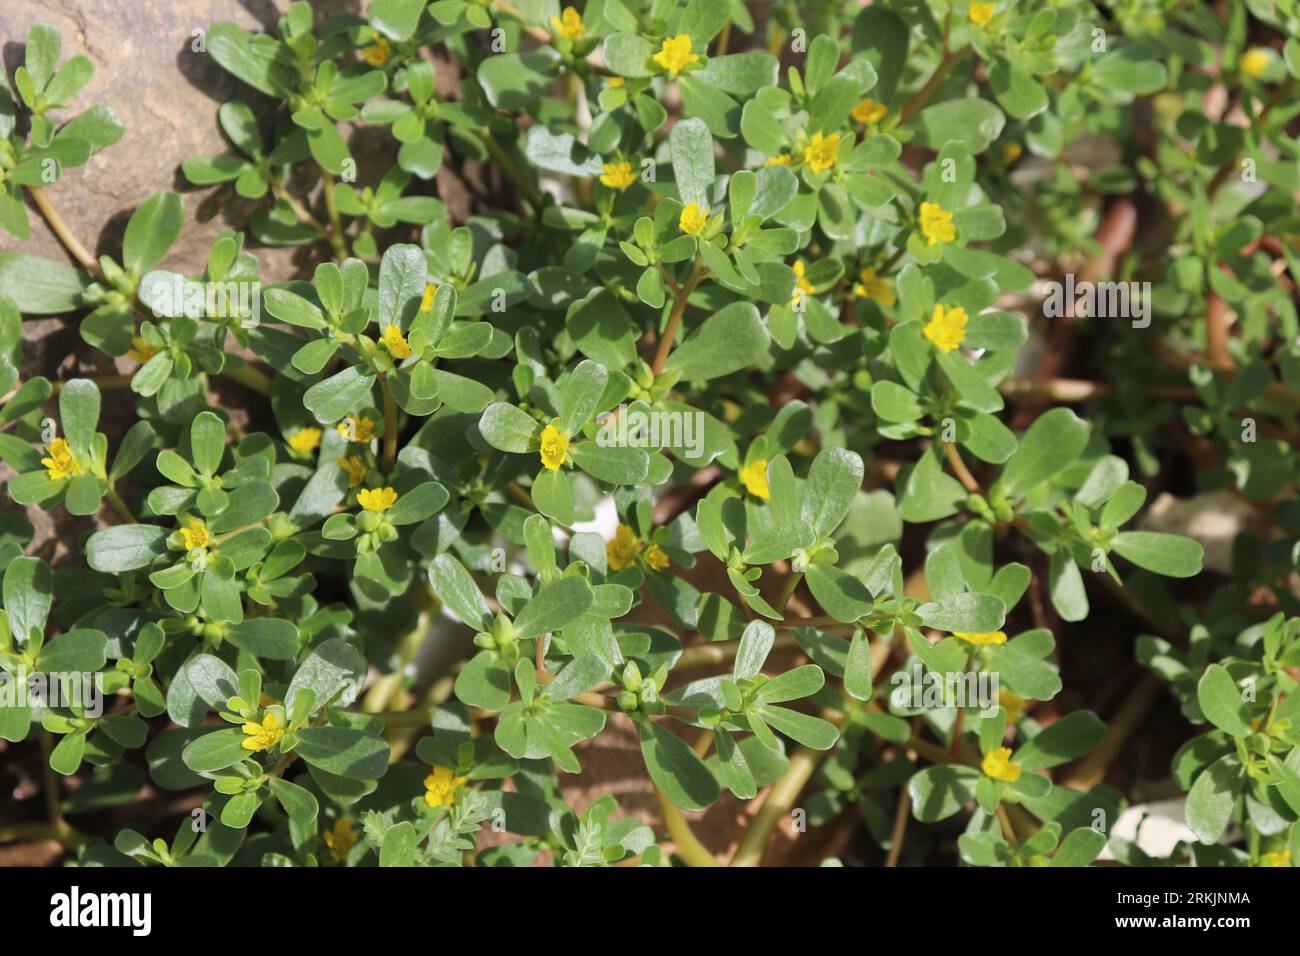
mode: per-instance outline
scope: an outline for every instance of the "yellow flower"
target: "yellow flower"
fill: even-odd
[[[284,735],[284,730],[278,717],[273,713],[267,713],[260,724],[252,721],[247,722],[242,726],[243,733],[249,736],[241,743],[244,749],[257,752],[270,749],[276,745]]]
[[[686,67],[699,61],[699,55],[692,53],[692,42],[689,34],[680,34],[674,37],[665,38],[659,52],[653,55],[652,60],[671,76],[675,77],[683,71]]]
[[[1246,51],[1241,57],[1239,63],[1242,71],[1251,77],[1258,77],[1268,68],[1272,61],[1272,52],[1267,48],[1256,46]]]
[[[637,179],[630,163],[624,162],[607,163],[603,164],[603,175],[599,176],[599,181],[607,187],[622,190],[632,185]]]
[[[882,305],[891,307],[896,304],[896,297],[890,280],[879,277],[875,269],[869,267],[863,269],[860,274],[860,281],[853,286],[853,293],[856,297],[873,299]]]
[[[581,16],[573,6],[564,7],[561,17],[551,17],[550,22],[553,28],[558,35],[568,40],[575,41],[581,38],[584,32],[584,26]]]
[[[322,439],[322,429],[315,427],[303,427],[290,436],[287,443],[293,452],[302,455],[308,454],[318,448]]]
[[[393,358],[401,360],[410,357],[412,353],[410,347],[399,326],[395,324],[390,324],[385,328],[380,342]]]
[[[608,88],[615,89],[623,87],[625,82],[624,78],[616,76],[614,77],[610,77],[606,79],[606,84]]]
[[[1003,747],[996,749],[985,755],[982,761],[982,769],[985,774],[994,779],[1007,782],[1014,782],[1021,777],[1021,769],[1010,760],[1012,752],[1010,748]]]
[[[569,444],[569,438],[553,424],[549,424],[543,430],[540,437],[540,455],[543,466],[549,470],[558,470],[567,459]]]
[[[840,134],[834,133],[825,137],[818,131],[804,150],[804,162],[813,173],[819,173],[829,169],[835,164],[840,140]]]
[[[929,246],[933,246],[941,242],[951,242],[955,240],[956,233],[952,221],[952,213],[943,209],[939,204],[927,202],[922,202],[920,209],[920,221],[921,231]]]
[[[923,328],[923,334],[935,347],[944,352],[949,352],[961,345],[964,340],[968,317],[963,307],[956,307],[945,310],[942,305],[936,305],[933,315]]]
[[[368,467],[364,460],[356,456],[349,456],[337,459],[336,463],[347,472],[349,483],[349,488],[355,488],[361,485],[368,472]]]
[[[426,286],[422,296],[421,304],[419,308],[419,312],[426,313],[431,312],[435,295],[438,287],[435,283],[429,282]]]
[[[707,223],[708,215],[708,207],[701,207],[697,202],[691,202],[683,208],[679,218],[679,227],[682,232],[688,235],[699,236]]]
[[[452,805],[458,792],[466,782],[467,777],[455,775],[449,768],[435,766],[430,774],[425,778],[424,783],[426,790],[424,797],[426,804],[431,808]]]
[[[1264,867],[1290,867],[1290,850],[1285,848],[1284,849],[1271,851],[1265,853],[1260,857],[1258,865]]]
[[[997,645],[1004,644],[1008,638],[1003,631],[991,631],[989,632],[953,632],[953,636],[974,645]]]
[[[358,492],[358,502],[366,511],[381,513],[391,508],[397,500],[398,496],[394,489],[389,487],[373,489],[364,489]]]
[[[338,433],[345,441],[363,443],[371,441],[374,436],[374,422],[368,418],[349,415],[336,426]]]
[[[380,66],[386,62],[390,55],[390,46],[385,37],[377,36],[373,44],[362,49],[359,53],[365,62],[373,66]]]
[[[850,115],[855,122],[865,125],[877,123],[887,115],[888,110],[885,105],[869,98],[864,98],[851,110]]]
[[[986,25],[993,17],[995,10],[996,4],[991,2],[970,2],[968,9],[968,14],[970,21],[974,24],[981,26]]]
[[[1008,724],[1015,724],[1025,711],[1026,700],[1018,695],[1006,689],[1000,689],[999,694],[999,702],[1006,712]]]
[[[182,527],[179,531],[183,545],[187,551],[208,546],[210,542],[210,535],[204,522],[197,518],[190,517],[188,527]]]
[[[62,438],[54,438],[49,444],[47,450],[49,457],[41,458],[41,464],[46,468],[49,479],[58,480],[81,475],[83,470],[76,460],[66,440]]]
[[[153,345],[141,336],[133,336],[132,339],[133,348],[126,353],[127,357],[142,364],[148,362],[151,358],[159,353],[161,349]]]
[[[1009,167],[1015,163],[1020,157],[1023,151],[1021,146],[1018,142],[1012,141],[1003,144],[1002,153],[1002,165]]]
[[[325,831],[323,838],[333,860],[340,863],[345,861],[351,848],[356,844],[357,840],[350,820],[340,819],[335,822],[333,829]]]
[[[645,561],[648,566],[654,570],[661,570],[669,565],[669,558],[658,545],[650,544],[646,549],[644,555]]]
[[[793,267],[796,278],[796,287],[789,305],[793,306],[801,301],[805,295],[809,295],[815,293],[815,287],[805,278],[806,270],[806,265],[803,260],[796,260]]]
[[[641,547],[640,541],[636,538],[633,529],[628,525],[620,523],[617,528],[614,538],[607,542],[607,564],[610,570],[617,572],[628,569],[634,566]]]
[[[743,466],[739,473],[740,480],[746,489],[752,494],[765,501],[770,498],[770,494],[766,471],[768,462],[764,459],[757,459]]]
[[[764,166],[790,166],[792,161],[790,154],[781,154],[776,156],[768,158],[765,162]]]

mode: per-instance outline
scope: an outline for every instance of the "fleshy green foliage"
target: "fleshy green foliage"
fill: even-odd
[[[813,826],[853,812],[884,851],[904,800],[917,828],[961,814],[960,858],[969,865],[1089,865],[1102,851],[1124,797],[1071,765],[1122,750],[1135,729],[1061,704],[1058,644],[1084,657],[1098,627],[1134,634],[1138,660],[1172,687],[1197,735],[1174,758],[1198,865],[1259,864],[1300,857],[1300,624],[1296,617],[1295,419],[1300,372],[1295,306],[1298,153],[1284,126],[1300,111],[1295,3],[977,2],[747,4],[720,0],[605,0],[574,11],[552,1],[372,0],[364,14],[324,19],[292,2],[272,35],[214,23],[202,51],[247,88],[216,114],[229,150],[184,161],[184,179],[258,202],[246,231],[222,234],[198,276],[166,268],[186,219],[179,194],[159,191],[132,213],[118,253],[90,261],[57,220],[58,176],[119,140],[123,129],[105,105],[73,113],[93,70],[84,55],[62,62],[57,31],[33,28],[22,64],[0,90],[0,227],[26,240],[28,191],[77,259],[75,267],[18,251],[0,254],[0,446],[15,503],[99,520],[57,569],[24,554],[32,528],[16,513],[1,522],[0,666],[8,674],[96,674],[106,695],[101,713],[80,700],[5,703],[0,737],[47,741],[52,774],[83,777],[65,811],[130,802],[143,786],[203,793],[204,829],[182,819],[174,841],[130,831],[82,835],[58,818],[50,827],[86,864],[523,865],[545,850],[558,865],[702,863],[708,852],[639,823],[606,796],[575,812],[560,785],[597,757],[584,743],[630,726],[675,834],[691,812],[815,772],[800,802]],[[1112,254],[1114,277],[1149,282],[1147,326],[1113,316],[1072,320],[1101,342],[1102,386],[1029,378],[1034,282],[1098,253],[1097,220],[1141,192],[1161,248]],[[1237,539],[1232,567],[1203,572],[1199,542],[1147,527],[1143,510],[1187,442],[1198,447],[1196,484],[1251,501],[1269,532]],[[132,367],[130,376],[60,381],[19,376],[22,318],[49,314],[76,322],[86,346]],[[453,225],[434,177],[485,162],[511,185]],[[451,680],[414,684],[407,677],[427,636],[468,647]],[[302,245],[319,263],[291,281],[262,285],[257,247]],[[348,142],[354,125],[392,136],[390,170],[358,170]],[[252,430],[237,430],[209,387],[221,375],[245,387]],[[774,821],[758,813],[733,862],[758,863]],[[131,404],[136,422],[101,429],[104,405]],[[1212,83],[1245,117],[1206,115]],[[1160,861],[1115,838],[1111,853],[1135,866]],[[430,65],[433,49],[460,80],[450,89]],[[600,535],[588,524],[611,503],[619,519]],[[512,839],[478,852],[488,827]]]

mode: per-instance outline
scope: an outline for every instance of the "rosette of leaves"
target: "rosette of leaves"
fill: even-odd
[[[290,4],[278,21],[278,38],[265,34],[253,35],[233,23],[221,22],[210,28],[207,39],[208,52],[224,69],[263,94],[289,102],[293,124],[305,131],[309,153],[325,171],[338,176],[352,157],[336,124],[356,118],[361,113],[357,105],[383,92],[387,84],[387,75],[361,62],[340,68],[333,58],[351,47],[348,18],[339,18],[323,26],[319,38],[313,30],[313,11],[310,4],[300,0]]]
[[[565,525],[572,524],[576,515],[566,467],[574,466],[597,480],[613,485],[635,485],[647,479],[651,457],[641,448],[624,446],[596,438],[596,416],[613,408],[626,395],[630,382],[619,372],[612,376],[603,365],[584,359],[548,394],[535,385],[529,396],[536,395],[537,411],[550,419],[546,424],[520,406],[498,401],[485,407],[478,427],[484,439],[493,449],[512,454],[540,453],[542,464],[531,485],[531,499],[541,513]]]
[[[25,42],[23,64],[14,71],[12,87],[0,75],[0,226],[20,241],[30,238],[30,229],[22,187],[41,188],[59,181],[64,170],[84,165],[94,153],[117,142],[125,130],[111,109],[97,105],[61,123],[48,114],[67,109],[67,104],[93,77],[94,67],[89,57],[79,54],[58,65],[62,39],[57,29],[41,23],[31,27]],[[17,134],[17,105],[25,107],[30,124],[24,137]]]
[[[74,379],[63,383],[59,391],[59,424],[62,432],[44,443],[44,448],[11,434],[0,435],[0,457],[19,474],[9,484],[10,496],[20,504],[36,503],[47,509],[62,503],[73,515],[92,515],[98,512],[105,496],[111,496],[118,507],[114,485],[139,464],[152,449],[154,431],[148,422],[137,422],[123,438],[110,462],[107,436],[97,431],[102,401],[98,387],[90,379]]]
[[[1217,645],[1203,627],[1194,628],[1190,648],[1183,650],[1149,634],[1140,639],[1139,658],[1160,677],[1171,682],[1189,717],[1196,723],[1209,722],[1209,729],[1187,741],[1173,757],[1173,776],[1186,791],[1185,820],[1200,842],[1191,849],[1197,865],[1257,863],[1267,854],[1293,850],[1296,841],[1294,821],[1300,818],[1300,787],[1295,684],[1290,670],[1300,653],[1300,626],[1280,613],[1241,631],[1227,653],[1208,660]],[[1244,850],[1216,845],[1234,821],[1248,837]]]
[[[54,580],[48,564],[39,559],[22,556],[10,560],[3,575],[3,611],[0,615],[0,667],[5,673],[6,693],[10,698],[0,710],[0,738],[14,742],[25,739],[35,715],[46,729],[64,736],[51,753],[51,766],[60,773],[73,774],[81,762],[88,735],[98,729],[114,731],[112,739],[122,736],[134,737],[134,721],[88,717],[83,696],[69,692],[69,707],[54,709],[16,696],[14,688],[36,674],[47,675],[47,688],[54,692],[54,680],[94,680],[106,663],[107,636],[94,628],[72,628],[46,640],[46,631],[54,597]]]
[[[160,262],[179,236],[184,216],[179,194],[169,191],[152,195],[131,214],[122,241],[122,259],[120,264],[107,255],[98,259],[103,281],[92,282],[84,291],[84,304],[94,308],[80,323],[81,336],[87,343],[113,356],[125,355],[132,347],[136,328],[135,310],[142,278]],[[184,333],[179,328],[176,337],[187,342],[188,327]],[[193,330],[197,332],[197,320],[193,320]]]

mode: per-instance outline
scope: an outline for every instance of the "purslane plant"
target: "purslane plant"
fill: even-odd
[[[755,865],[792,810],[816,826],[855,813],[889,866],[899,861],[908,827],[963,816],[957,854],[966,865],[1089,865],[1105,848],[1127,864],[1271,865],[1300,858],[1300,718],[1294,439],[1300,372],[1294,293],[1300,153],[1286,126],[1296,115],[1300,11],[1288,0],[1229,5],[1083,2],[776,3],[763,10],[712,0],[594,0],[581,10],[549,0],[371,0],[364,15],[321,16],[294,1],[268,35],[215,23],[203,52],[249,89],[216,111],[229,152],[185,159],[183,177],[259,203],[245,228],[218,237],[199,276],[165,268],[186,216],[177,192],[157,192],[132,213],[117,255],[91,256],[56,212],[59,177],[122,136],[110,108],[69,109],[93,71],[42,25],[27,36],[24,62],[0,89],[0,228],[26,240],[29,198],[76,263],[0,252],[0,449],[14,503],[97,520],[56,569],[24,553],[33,529],[17,512],[3,515],[0,738],[43,743],[55,811],[47,822],[0,823],[0,838],[55,837],[84,865],[485,865],[719,864],[685,815],[725,800],[756,801],[730,864]],[[1194,838],[1161,860],[1110,834],[1125,797],[1100,781],[1156,692],[1141,680],[1112,725],[1061,700],[1058,647],[1085,643],[1103,610],[1197,726],[1172,763]],[[1143,283],[1147,323],[1068,308],[1048,346],[1064,350],[1085,326],[1102,383],[1032,372],[1030,304],[1060,270]],[[1196,469],[1195,489],[1247,500],[1269,530],[1239,535],[1228,566],[1203,571],[1203,546],[1144,519],[1173,462]],[[612,797],[571,805],[594,738],[634,732],[664,825],[647,827]],[[22,364],[22,319],[62,315],[126,374],[52,381]],[[194,796],[195,813],[143,832],[83,833],[77,812],[132,801],[145,783]],[[487,162],[509,187],[454,224],[436,193],[439,169]],[[257,247],[304,246],[315,265],[288,281],[263,284]],[[1138,193],[1158,224],[1160,250],[1115,242],[1108,222],[1135,214]],[[425,641],[462,642],[452,681],[411,678]],[[355,126],[391,136],[387,168],[359,169],[348,140]],[[238,383],[255,412],[239,427],[210,390],[219,377]],[[128,392],[138,421],[99,420],[111,392]],[[101,692],[15,698],[31,679]],[[1201,105],[1213,88],[1236,106],[1216,118]],[[1117,147],[1110,162],[1086,155],[1096,140]],[[436,81],[434,59],[457,77],[452,90]],[[60,803],[60,774],[84,782]]]

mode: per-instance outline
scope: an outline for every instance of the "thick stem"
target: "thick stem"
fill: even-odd
[[[488,129],[480,130],[480,136],[489,153],[502,172],[514,185],[516,189],[535,211],[542,209],[542,199],[537,189],[522,175],[509,155]]]
[[[945,454],[956,476],[968,493],[978,494],[981,490],[979,483],[969,471],[954,443],[944,441],[943,446]]]
[[[221,375],[241,384],[263,396],[270,397],[272,390],[272,381],[270,377],[249,365],[245,365],[238,368],[227,368],[222,370]]]
[[[331,227],[328,238],[335,253],[340,262],[348,258],[350,254],[341,218],[335,202],[334,185],[332,178],[328,172],[322,169],[321,176],[323,194]]]
[[[101,276],[98,263],[94,256],[77,238],[71,231],[41,188],[28,186],[28,192],[51,230],[65,248],[85,271],[98,280]]]
[[[676,845],[678,853],[690,867],[716,867],[720,865],[714,856],[696,837],[680,809],[663,795],[657,786],[654,789],[668,833]]]
[[[383,394],[385,429],[383,444],[383,472],[388,476],[392,471],[396,462],[397,450],[397,406],[387,382],[386,376],[380,376]]]
[[[134,524],[137,520],[130,508],[115,490],[116,489],[109,487],[105,493],[105,498],[113,509],[123,520],[126,524]]]
[[[900,112],[900,123],[904,123],[912,116],[921,109],[942,84],[953,68],[970,54],[971,48],[967,46],[954,53],[945,53],[935,71],[927,82],[903,108]]]
[[[670,353],[690,296],[704,275],[702,259],[697,251],[691,275],[678,291],[666,325],[658,343],[651,367],[652,373],[657,377],[662,371]]]

